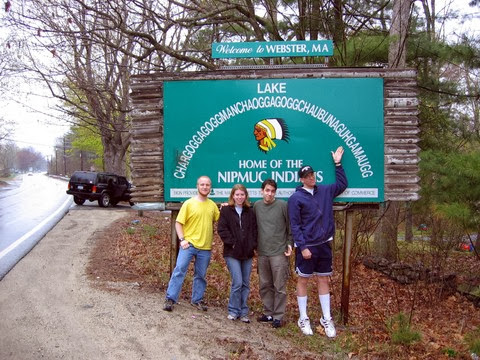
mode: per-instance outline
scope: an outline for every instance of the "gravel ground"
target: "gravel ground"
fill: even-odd
[[[99,209],[86,210],[73,209],[40,241],[38,245],[9,272],[0,283],[0,359],[210,359],[247,358],[252,359],[314,358],[289,346],[274,334],[275,330],[265,325],[254,322],[247,324],[225,320],[225,309],[210,308],[208,312],[200,312],[186,303],[178,304],[172,313],[162,311],[164,293],[147,293],[139,291],[135,282],[112,283],[110,289],[101,289],[88,279],[85,270],[97,237],[110,224],[125,215],[125,209]],[[302,356],[293,358],[294,353]]]

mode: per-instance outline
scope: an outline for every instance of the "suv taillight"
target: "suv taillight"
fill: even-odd
[[[71,185],[69,181],[68,186],[68,190],[72,189],[71,188]]]
[[[97,187],[94,185],[92,188],[92,192],[95,193],[96,193]]]

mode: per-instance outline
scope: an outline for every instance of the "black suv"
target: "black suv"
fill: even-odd
[[[73,195],[74,201],[77,205],[82,205],[86,200],[93,201],[98,200],[99,207],[108,207],[110,204],[114,206],[121,201],[126,201],[133,205],[131,198],[131,185],[125,177],[117,175],[113,173],[82,171],[75,171],[69,180],[67,194]]]

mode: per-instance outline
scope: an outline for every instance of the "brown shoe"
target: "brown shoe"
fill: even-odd
[[[200,301],[196,303],[191,303],[191,305],[195,307],[199,310],[203,311],[207,311],[208,310],[208,306],[202,301]]]

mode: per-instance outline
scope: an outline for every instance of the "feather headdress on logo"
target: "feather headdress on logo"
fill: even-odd
[[[288,142],[289,136],[288,128],[284,120],[279,118],[267,118],[269,119],[264,119],[256,123],[255,130],[260,129],[264,131],[266,136],[261,138],[256,136],[258,142],[258,146],[260,150],[266,152],[270,150],[277,145],[275,143],[273,140],[283,140]]]

